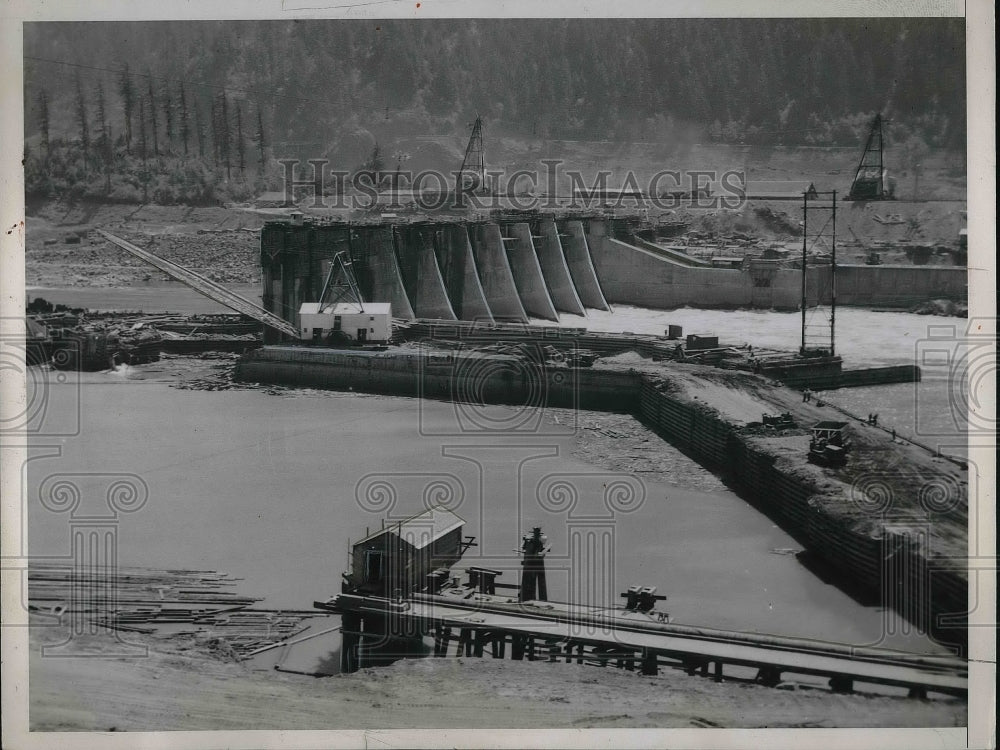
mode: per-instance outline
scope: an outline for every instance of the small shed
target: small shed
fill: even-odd
[[[387,343],[392,336],[392,320],[391,303],[365,302],[339,302],[335,303],[302,303],[299,313],[301,335],[303,339],[322,340],[334,332],[341,332],[353,341],[359,343]]]
[[[693,350],[714,349],[719,347],[719,341],[718,336],[699,334],[689,334],[686,338],[686,350]]]
[[[450,567],[462,557],[464,520],[452,511],[437,506],[404,520],[386,525],[352,545],[352,571],[347,577],[348,584],[355,590],[387,597],[398,589],[404,594],[422,589],[428,582],[428,575],[437,569]]]

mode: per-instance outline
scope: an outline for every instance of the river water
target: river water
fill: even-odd
[[[71,552],[71,530],[86,515],[114,516],[120,565],[221,570],[240,578],[239,591],[264,598],[266,606],[305,609],[337,592],[351,541],[379,524],[421,512],[426,502],[443,501],[467,521],[465,531],[479,542],[462,562],[506,569],[500,581],[516,583],[519,536],[539,524],[550,536],[549,595],[611,605],[628,585],[654,585],[669,597],[664,607],[677,622],[809,637],[861,645],[881,643],[918,651],[936,651],[935,644],[895,622],[877,606],[865,606],[816,576],[795,558],[796,542],[730,491],[704,492],[608,472],[570,457],[573,425],[548,426],[532,414],[501,407],[473,415],[452,404],[346,393],[246,390],[207,392],[171,388],[167,361],[113,372],[72,374],[39,373],[28,379],[36,435],[26,477],[31,556],[65,557]],[[759,312],[624,311],[620,330],[639,331],[642,318],[662,331],[664,319],[703,332],[775,345],[794,316]],[[904,357],[905,346],[884,331],[916,337],[929,318],[856,312],[857,322],[870,321],[861,334],[895,344],[851,343],[859,359],[867,347],[880,350],[883,362]],[[101,291],[114,308],[195,312],[178,289]],[[144,487],[149,497],[140,509],[112,513],[106,501],[109,486],[122,474]],[[74,511],[42,506],[41,496],[57,474],[79,487],[80,506]],[[575,540],[600,540],[588,553],[574,558]],[[49,300],[80,304],[79,289],[61,296],[42,293]],[[615,326],[614,317],[592,315],[591,326]],[[886,415],[892,396],[874,395]]]
[[[837,350],[847,368],[912,364],[921,365],[923,376],[921,383],[887,385],[828,392],[823,398],[860,416],[878,412],[880,424],[950,455],[967,456],[968,403],[977,396],[961,389],[968,372],[976,373],[979,358],[983,367],[992,367],[992,341],[980,346],[966,335],[967,319],[843,307],[836,311]],[[760,310],[706,310],[687,308],[665,311],[618,305],[610,312],[590,310],[586,317],[562,314],[559,325],[599,331],[662,335],[669,324],[681,325],[685,333],[718,335],[725,344],[751,344],[755,347],[796,350],[800,342],[801,314]],[[95,309],[141,310],[150,312],[221,313],[229,310],[180,284],[161,284],[120,289],[100,288],[29,288],[28,297],[43,297],[52,302]],[[230,289],[260,304],[261,298],[259,285],[233,285]],[[810,325],[822,323],[823,309],[808,312]]]

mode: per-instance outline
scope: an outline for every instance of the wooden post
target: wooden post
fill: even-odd
[[[715,662],[714,681],[717,682],[723,682],[723,664],[720,660]]]
[[[561,649],[557,641],[548,641],[546,645],[548,652],[548,661],[553,663],[557,661]]]
[[[853,693],[853,679],[842,676],[835,676],[830,678],[829,685],[832,691],[836,693]]]
[[[577,664],[582,665],[584,661],[584,653],[585,647],[583,643],[579,643],[577,647]]]
[[[517,633],[511,635],[512,641],[512,660],[522,660],[524,656],[525,638],[524,636]]]
[[[470,655],[471,644],[470,643],[471,634],[469,628],[462,628],[460,631],[456,652],[456,656],[466,656]]]
[[[658,662],[656,653],[648,649],[643,649],[642,656],[642,664],[641,673],[644,675],[658,675]]]
[[[483,657],[484,653],[484,648],[486,637],[486,632],[480,629],[476,629],[474,632],[474,655],[477,657]]]
[[[771,666],[760,666],[756,680],[757,682],[766,686],[774,687],[781,683],[781,672],[778,668]]]
[[[358,651],[360,640],[358,633],[361,629],[361,617],[356,614],[343,614],[342,619],[342,641],[340,659],[340,671],[346,675],[358,671]]]
[[[442,657],[446,656],[451,634],[451,628],[449,627],[439,625],[436,630],[434,655],[437,657]]]

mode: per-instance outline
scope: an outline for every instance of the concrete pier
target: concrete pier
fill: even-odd
[[[467,227],[463,225],[450,225],[439,229],[435,235],[435,249],[445,288],[455,314],[460,320],[476,320],[492,322],[493,318],[480,281],[472,251]]]
[[[352,250],[355,257],[355,272],[366,299],[391,302],[393,315],[398,317],[409,318],[416,317],[405,289],[396,256],[393,240],[393,230],[391,226],[381,226],[370,232],[360,232],[352,241]]]
[[[527,223],[504,224],[505,236],[504,243],[517,290],[527,313],[536,317],[558,322],[558,315],[547,287],[532,241],[530,229]]]
[[[417,316],[445,320],[453,320],[457,319],[449,301],[433,247],[433,239],[426,228],[408,228],[397,230],[396,240],[399,246],[397,251],[407,295]]]
[[[552,300],[557,310],[583,316],[585,311],[568,269],[555,222],[551,218],[537,222],[534,240],[540,266]]]
[[[513,275],[504,250],[499,226],[494,223],[473,225],[469,228],[474,260],[483,291],[494,319],[520,322],[527,322],[528,318],[517,291]]]
[[[610,309],[601,288],[592,260],[582,222],[577,220],[563,222],[560,228],[560,241],[565,253],[565,260],[581,302],[587,307],[606,311]]]

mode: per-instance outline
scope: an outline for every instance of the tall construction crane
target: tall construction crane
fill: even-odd
[[[481,116],[477,114],[461,166],[456,177],[456,193],[461,192],[464,185],[471,183],[472,191],[478,194],[484,194],[488,192],[488,187],[486,182],[485,157],[483,143],[483,125]]]
[[[886,190],[883,156],[883,135],[881,114],[877,114],[870,128],[866,144],[848,195],[846,200],[855,200],[870,201],[892,199],[892,194]]]

